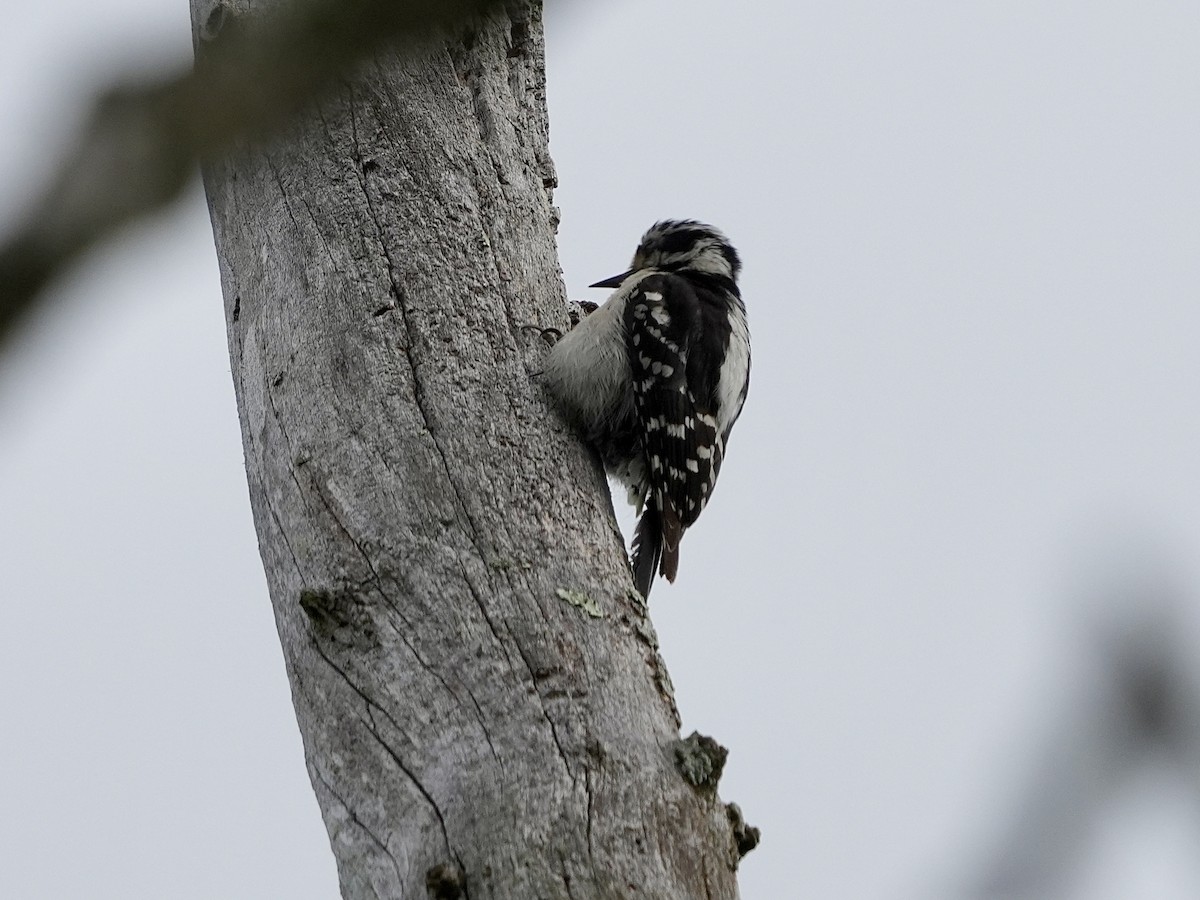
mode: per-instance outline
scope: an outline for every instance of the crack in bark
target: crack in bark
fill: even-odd
[[[263,157],[278,187],[286,211],[291,222],[298,234],[303,235],[304,231],[299,224],[292,210],[292,201],[289,194],[284,185],[277,168],[267,151],[263,151]],[[313,231],[324,249],[334,271],[341,274],[341,270],[331,248],[325,238],[308,202],[302,196],[295,199],[304,207],[309,219],[313,225]]]
[[[557,728],[542,699],[538,687],[538,678],[520,642],[509,629],[509,635],[529,673],[534,692],[539,701],[538,705],[550,729],[553,742],[557,748],[565,770],[572,781],[573,786],[577,784],[577,776],[572,772],[567,753],[559,739]]]
[[[568,900],[574,900],[574,894],[571,888],[571,881],[570,876],[567,870],[565,858],[560,857],[560,864],[562,875],[562,879],[567,895]]]
[[[268,152],[264,152],[263,157],[269,170],[273,176],[280,193],[281,198],[289,219],[297,232],[303,234],[292,211],[288,193],[285,188],[280,175]]]
[[[262,495],[272,519],[291,558],[298,574],[303,581],[304,571],[286,533],[269,492],[264,489]],[[305,502],[303,492],[292,468],[291,460],[293,456],[291,442],[275,404],[273,393],[268,383],[264,392],[267,398],[271,413],[288,449],[289,458],[288,463],[288,469],[297,488],[302,502]]]
[[[713,900],[712,886],[710,881],[709,870],[706,856],[701,853],[700,859],[702,875],[705,892],[706,900]]]
[[[595,872],[595,864],[593,840],[593,814],[594,796],[591,781],[591,771],[590,766],[584,766],[584,786],[587,798],[587,810],[586,837],[589,862]]]
[[[451,843],[445,820],[440,807],[412,770],[405,764],[398,754],[382,737],[376,729],[373,718],[356,715],[357,719],[365,726],[366,730],[411,782],[421,795],[428,803],[440,825],[447,852],[458,861],[461,868],[461,862]],[[366,710],[377,709],[399,734],[405,732],[378,702],[374,700],[358,686],[348,673],[331,660],[329,656],[317,643],[315,649],[320,657],[363,702]]]
[[[398,733],[403,734],[404,730],[380,703],[374,700],[356,684],[349,674],[336,664],[332,660],[319,645],[314,645],[318,655],[363,702],[367,718],[357,717],[366,727],[368,732],[397,766],[409,779],[417,790],[429,804],[439,823],[447,852],[455,861],[461,871],[466,872],[461,856],[454,848],[450,840],[446,823],[440,807],[412,770],[407,767],[400,757],[378,732],[377,725],[374,719],[374,710],[378,710],[391,727]],[[463,885],[463,896],[466,900],[470,898],[469,888]],[[491,740],[484,728],[484,733],[490,746]]]
[[[272,415],[288,450],[287,471],[290,478],[297,490],[297,494],[307,510],[312,511],[307,496],[295,472],[295,453],[293,445],[276,406],[272,384],[268,383],[265,393]]]
[[[402,886],[405,881],[398,862],[384,841],[364,822],[360,819],[354,810],[314,765],[311,769],[312,774],[341,805],[351,820],[363,830],[380,849],[389,860],[396,875],[398,884]]]
[[[504,771],[505,767],[504,763],[494,745],[490,734],[486,724],[484,714],[482,708],[468,686],[463,685],[475,708],[482,732],[491,752],[497,763]]]
[[[370,575],[369,581],[378,591],[384,599],[406,625],[407,621],[396,604],[389,598],[383,588],[381,576],[375,567],[370,556],[359,540],[354,536],[333,507],[318,478],[314,476],[311,481],[314,492],[328,513],[329,517],[354,548],[362,560]],[[297,477],[293,470],[293,478]]]
[[[318,487],[317,494],[337,526],[358,551],[371,574],[371,578],[367,582],[407,628],[413,628],[384,587],[380,576],[372,564],[368,554],[337,515],[329,500]],[[404,632],[390,623],[393,632],[424,670],[433,676],[460,708],[467,708],[465,703],[443,675],[428,661],[422,655]],[[487,729],[485,716],[474,695],[466,688],[472,704],[479,727],[498,764],[503,768],[504,764],[495,748]],[[395,727],[399,727],[389,715],[388,719]],[[377,702],[373,704],[383,711]]]
[[[339,274],[343,274],[341,269],[333,252],[324,235],[308,201],[301,196],[296,199],[304,206],[309,218],[313,225],[314,232],[322,245],[334,271]]]
[[[444,816],[439,806],[430,793],[405,764],[400,757],[372,727],[367,720],[360,718],[369,733],[389,757],[394,761],[397,766],[410,780],[418,791],[429,804],[440,826],[447,852],[456,863],[465,876],[466,868],[459,853],[454,848],[450,839]],[[471,894],[464,883],[463,892],[464,900],[469,900]]]
[[[305,577],[297,556],[294,551],[277,512],[272,501],[265,490],[263,496],[265,503],[278,532],[292,560],[298,576],[303,581]]]
[[[538,679],[531,664],[528,659],[520,642],[512,631],[505,627],[530,677],[530,685],[538,701],[538,706],[550,729],[552,738],[563,761],[565,769],[574,783],[575,777],[572,773],[564,750],[559,740],[556,726],[545,705],[538,686]],[[481,614],[503,652],[511,668],[513,664],[512,657],[508,650],[508,643],[502,639],[488,615],[482,598],[476,590],[464,565],[460,559],[459,564],[470,593],[475,599]]]
[[[360,167],[356,167],[356,177],[365,200],[368,212],[374,226],[380,251],[383,256],[391,289],[404,323],[407,340],[403,352],[409,364],[413,386],[413,401],[430,437],[430,442],[441,463],[449,486],[461,511],[462,519],[468,527],[464,531],[482,561],[486,560],[488,555],[464,497],[454,477],[453,472],[433,426],[424,394],[425,388],[415,356],[414,328],[403,288],[400,283],[395,265],[386,241],[381,221],[367,185],[367,179]],[[362,156],[357,127],[357,106],[353,85],[348,85],[351,133],[355,156],[360,160]]]

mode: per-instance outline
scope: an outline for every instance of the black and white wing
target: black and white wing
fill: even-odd
[[[711,350],[701,342],[712,337],[704,332],[701,302],[688,281],[665,273],[644,277],[628,298],[624,313],[627,347],[632,373],[635,408],[644,438],[648,477],[646,508],[634,534],[632,560],[635,583],[645,597],[657,571],[673,582],[678,568],[679,544],[684,530],[695,522],[711,494],[718,473],[723,452],[722,436],[718,433],[715,384],[711,384]]]

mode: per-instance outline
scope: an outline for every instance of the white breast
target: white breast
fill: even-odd
[[[623,319],[625,302],[637,279],[629,279],[604,304],[558,341],[549,355],[543,368],[545,383],[559,400],[567,413],[594,435],[604,432],[632,411],[631,372],[627,355]]]

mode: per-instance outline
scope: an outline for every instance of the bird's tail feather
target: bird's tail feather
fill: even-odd
[[[673,583],[676,577],[679,563],[679,546],[684,529],[679,517],[669,498],[664,504],[660,517],[660,526],[662,538],[661,545],[661,559],[660,572],[668,581]]]
[[[653,581],[658,571],[663,552],[662,529],[661,517],[654,503],[649,503],[639,521],[633,537],[631,551],[631,562],[635,585],[644,598],[648,598]]]

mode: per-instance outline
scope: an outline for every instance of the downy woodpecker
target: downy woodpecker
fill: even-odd
[[[632,543],[632,569],[637,589],[647,598],[656,571],[673,582],[678,569],[679,545],[684,531],[695,522],[712,493],[731,430],[742,409],[749,383],[750,345],[745,310],[737,284],[741,263],[735,250],[719,229],[691,220],[672,220],[655,223],[642,237],[629,271],[590,286],[616,288],[607,301],[556,342],[544,366],[545,381],[564,411],[598,450],[609,474],[627,486],[629,499],[641,514]]]

